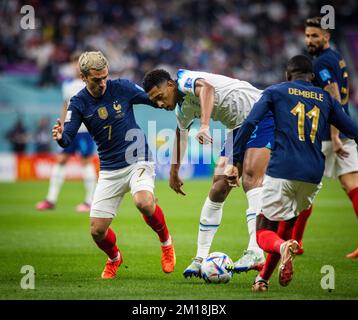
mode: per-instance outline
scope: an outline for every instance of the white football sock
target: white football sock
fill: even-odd
[[[252,250],[259,254],[263,255],[263,251],[258,245],[256,241],[256,216],[260,213],[261,209],[262,199],[261,197],[263,188],[259,187],[248,191],[246,195],[248,202],[248,208],[246,212],[247,223],[249,235],[249,242],[247,250]]]
[[[117,257],[112,259],[108,258],[108,260],[110,260],[112,262],[118,261],[119,260],[121,256],[119,250],[118,253]]]
[[[51,173],[49,189],[48,194],[46,200],[52,202],[52,203],[56,203],[58,198],[59,193],[65,178],[65,165],[56,164],[53,168]]]
[[[198,236],[197,247],[198,245],[197,252],[197,257],[205,258],[208,256],[211,245],[214,237],[217,230],[220,225],[222,216],[224,202],[213,202],[207,197],[202,209],[200,218],[200,222]]]
[[[91,163],[87,163],[84,167],[83,174],[84,184],[86,189],[86,193],[85,202],[90,205],[91,205],[95,188],[97,180],[97,177],[95,169],[93,164]]]
[[[170,235],[168,239],[169,240],[164,241],[166,242],[161,242],[161,246],[167,246],[172,244],[172,239]]]

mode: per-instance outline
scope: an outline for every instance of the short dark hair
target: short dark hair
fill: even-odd
[[[288,61],[286,71],[287,69],[287,73],[292,74],[306,74],[313,73],[313,67],[312,60],[308,57],[304,55],[297,55],[293,57]]]
[[[313,17],[306,19],[305,23],[305,27],[313,27],[318,28],[324,31],[329,32],[331,31],[328,29],[323,29],[321,23],[322,17],[318,16],[314,16],[316,17]]]
[[[167,81],[172,80],[170,74],[166,70],[162,69],[156,69],[146,73],[144,77],[142,82],[145,92],[149,92],[152,88],[156,86],[160,86],[163,82]]]
[[[314,27],[321,28],[321,21],[322,17],[316,16],[317,17],[313,17],[306,19],[305,23],[305,27]]]

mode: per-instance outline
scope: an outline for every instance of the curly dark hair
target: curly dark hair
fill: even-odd
[[[172,80],[170,74],[166,70],[162,69],[157,69],[150,71],[145,74],[142,84],[145,91],[145,92],[149,92],[153,87],[161,85],[164,81]]]

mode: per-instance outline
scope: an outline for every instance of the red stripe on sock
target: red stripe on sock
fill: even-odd
[[[358,217],[358,187],[354,189],[349,192],[348,195],[352,202],[352,204],[356,214],[357,219]]]
[[[296,240],[299,242],[301,242],[303,238],[303,236],[307,221],[310,216],[312,212],[312,205],[311,207],[307,209],[302,211],[299,215],[294,225],[293,231],[292,234],[292,239]]]
[[[166,242],[169,238],[169,232],[167,227],[162,209],[157,204],[154,212],[153,215],[149,217],[144,215],[143,216],[143,217],[145,221],[158,235],[161,242]]]
[[[113,259],[117,257],[119,251],[117,246],[116,245],[116,236],[114,232],[111,228],[108,228],[106,236],[103,240],[99,241],[100,242],[95,241],[98,247],[106,253],[110,259]]]

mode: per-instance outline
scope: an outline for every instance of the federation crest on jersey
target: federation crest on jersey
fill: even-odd
[[[106,108],[107,107],[101,107],[97,110],[98,112],[98,114],[101,119],[104,120],[108,118],[108,112]]]
[[[120,113],[122,108],[121,104],[119,104],[116,100],[113,104],[113,107],[116,112],[116,113]]]
[[[187,88],[192,88],[193,79],[192,78],[188,78],[185,82],[184,87]]]
[[[119,119],[123,117],[124,115],[123,111],[122,113],[122,108],[121,104],[120,104],[116,101],[114,102],[113,103],[113,107],[116,112],[115,118]]]

